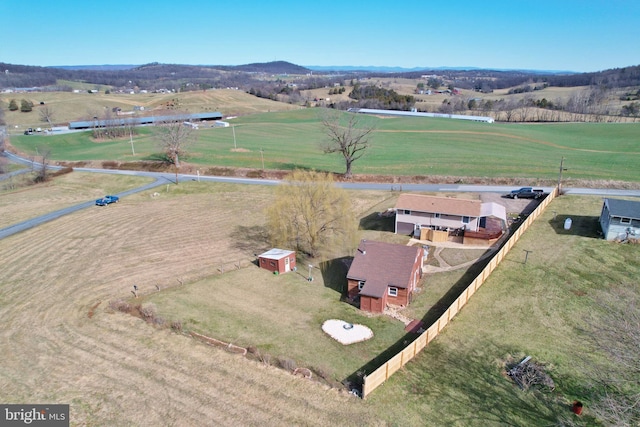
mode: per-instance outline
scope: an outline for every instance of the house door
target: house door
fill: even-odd
[[[383,305],[382,307],[383,302],[381,298],[371,298],[371,304],[370,311],[376,313],[382,313],[383,311]]]
[[[285,272],[289,272],[290,270],[290,261],[289,257],[286,257],[285,260]]]

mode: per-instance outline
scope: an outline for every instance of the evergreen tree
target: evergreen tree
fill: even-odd
[[[33,108],[33,103],[25,99],[23,99],[21,100],[21,104],[20,111],[23,112],[31,112]]]

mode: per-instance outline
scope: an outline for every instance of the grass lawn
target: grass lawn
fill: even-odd
[[[401,322],[382,316],[371,317],[352,306],[340,301],[341,293],[325,283],[322,271],[313,271],[314,282],[307,282],[308,269],[301,267],[298,271],[277,276],[255,266],[251,266],[155,294],[144,300],[156,303],[160,316],[172,320],[180,320],[186,330],[193,331],[244,347],[254,346],[262,354],[269,354],[276,365],[278,359],[294,360],[297,366],[310,368],[322,372],[338,382],[344,379],[368,361],[386,349],[402,335],[404,326]],[[365,342],[344,346],[326,335],[321,328],[322,323],[329,319],[341,319],[351,323],[364,324],[373,330],[374,338]]]

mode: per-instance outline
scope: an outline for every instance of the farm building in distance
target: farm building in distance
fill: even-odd
[[[599,220],[602,230],[605,239],[623,241],[630,239],[640,239],[640,202],[626,200],[605,198]]]
[[[495,120],[491,117],[466,115],[452,114],[432,113],[412,111],[390,110],[358,108],[349,108],[348,111],[354,113],[398,116],[421,117],[444,118],[463,120],[477,121],[479,122],[494,123]]]
[[[258,258],[259,267],[278,274],[296,270],[296,255],[295,251],[274,248],[259,255]]]
[[[99,119],[83,121],[69,122],[69,129],[73,130],[90,129],[101,127],[134,126],[153,124],[158,122],[185,121],[193,122],[194,121],[217,121],[223,118],[222,113],[217,112],[201,113],[188,114],[139,117],[126,117],[128,118],[117,117],[109,119]]]

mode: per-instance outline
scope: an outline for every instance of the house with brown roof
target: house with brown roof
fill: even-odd
[[[356,252],[352,263],[347,274],[347,295],[352,300],[359,300],[361,310],[378,313],[382,313],[388,305],[407,306],[411,301],[413,294],[422,275],[423,248],[368,240],[362,240]]]
[[[501,234],[506,227],[506,210],[504,206],[493,202],[483,202],[478,200],[411,194],[401,194],[396,202],[395,233],[400,234],[412,234],[416,229],[427,228],[434,230],[461,230],[482,235],[481,231],[493,230]]]

